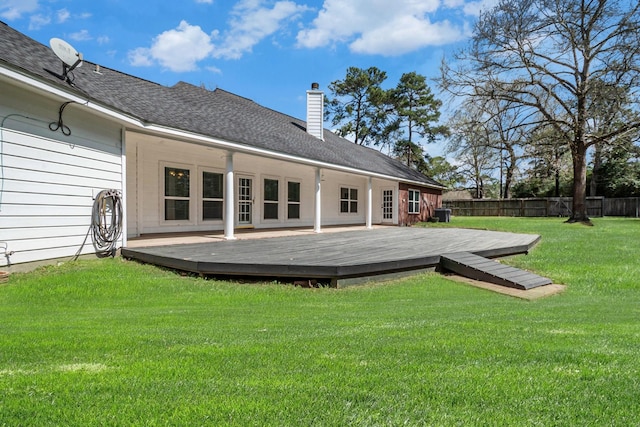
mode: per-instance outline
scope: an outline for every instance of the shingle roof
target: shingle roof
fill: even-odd
[[[0,63],[10,69],[18,69],[51,85],[74,91],[106,107],[133,117],[147,124],[153,124],[224,140],[241,145],[253,147],[339,166],[396,177],[400,180],[418,182],[431,186],[442,186],[435,181],[376,150],[357,145],[324,129],[324,142],[308,134],[305,122],[262,106],[250,100],[220,89],[211,91],[182,82],[170,87],[164,86],[105,67],[100,67],[100,73],[95,73],[95,64],[85,61],[84,65],[72,71],[73,88],[50,72],[61,73],[62,66],[60,61],[50,48],[0,22]]]

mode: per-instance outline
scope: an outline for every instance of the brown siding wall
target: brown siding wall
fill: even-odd
[[[400,183],[399,188],[399,225],[406,226],[414,224],[418,222],[423,222],[434,216],[436,208],[442,207],[442,191],[430,188]],[[421,202],[420,209],[420,214],[408,214],[408,193],[409,189],[419,190]]]

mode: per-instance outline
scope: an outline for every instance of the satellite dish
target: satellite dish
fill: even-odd
[[[72,83],[67,74],[76,68],[82,65],[83,58],[82,54],[76,51],[70,44],[63,40],[58,38],[52,38],[50,41],[51,48],[56,55],[63,63],[63,71],[62,75],[55,75],[62,80],[66,80],[70,84]]]

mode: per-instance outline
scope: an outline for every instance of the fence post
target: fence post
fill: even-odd
[[[550,200],[551,199],[547,198],[545,200],[545,217],[549,217],[550,215]]]

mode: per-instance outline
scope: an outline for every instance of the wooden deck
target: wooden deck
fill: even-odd
[[[381,229],[363,230],[246,240],[222,241],[149,247],[123,248],[122,256],[145,262],[204,275],[274,277],[330,281],[333,286],[338,286],[346,279],[410,272],[434,268],[440,264],[442,254],[468,252],[484,257],[493,258],[526,253],[538,242],[540,236],[479,230],[422,228],[389,227]]]

